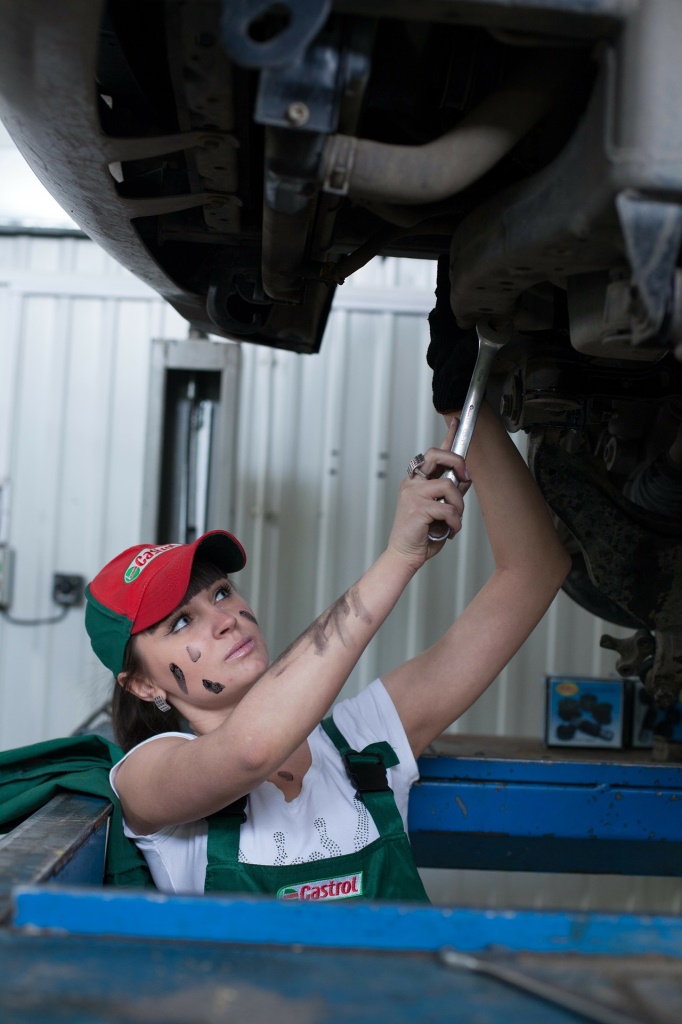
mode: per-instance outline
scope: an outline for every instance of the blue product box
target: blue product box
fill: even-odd
[[[639,679],[628,680],[631,686],[632,700],[632,712],[630,745],[635,748],[652,748],[654,735],[661,736],[670,742],[682,743],[682,704],[679,699],[671,708],[660,708],[655,705],[652,696],[647,692]]]
[[[627,736],[626,725],[628,714],[626,700],[626,688],[622,679],[603,679],[573,676],[546,676],[546,703],[545,742],[547,746],[621,749]]]

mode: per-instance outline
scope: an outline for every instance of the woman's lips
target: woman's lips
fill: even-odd
[[[251,652],[255,645],[255,639],[247,637],[234,644],[226,656],[225,660],[233,660],[244,656]]]

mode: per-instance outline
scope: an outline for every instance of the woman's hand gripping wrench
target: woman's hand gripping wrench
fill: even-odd
[[[491,368],[498,351],[510,340],[513,334],[513,324],[509,322],[499,331],[485,321],[475,324],[479,342],[478,356],[474,368],[471,381],[462,409],[461,419],[450,451],[465,458],[470,444],[478,414],[483,400]],[[428,535],[429,540],[437,542],[445,541],[450,531],[445,527],[443,532],[436,533],[434,529]],[[442,475],[458,485],[457,478],[452,470],[447,470]]]

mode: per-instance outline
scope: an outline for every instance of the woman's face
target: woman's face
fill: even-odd
[[[190,708],[223,709],[234,706],[269,666],[267,647],[253,612],[247,603],[225,578],[211,584],[182,605],[149,631],[135,635],[136,649],[142,660],[148,680],[188,717]]]

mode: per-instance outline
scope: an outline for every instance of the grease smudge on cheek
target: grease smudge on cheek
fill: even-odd
[[[183,671],[174,663],[170,663],[169,668],[181,691],[186,694],[188,693],[187,685]]]
[[[202,681],[204,688],[208,690],[213,693],[218,694],[223,691],[225,687],[222,684],[205,679]]]
[[[293,774],[285,770],[281,770],[277,772],[278,777],[290,782],[294,780]]]
[[[253,614],[248,611],[244,610],[240,610],[240,615],[244,617],[248,620],[257,625],[257,619]]]
[[[201,658],[201,652],[198,648],[191,646],[187,646],[186,650],[192,662],[195,663]]]

